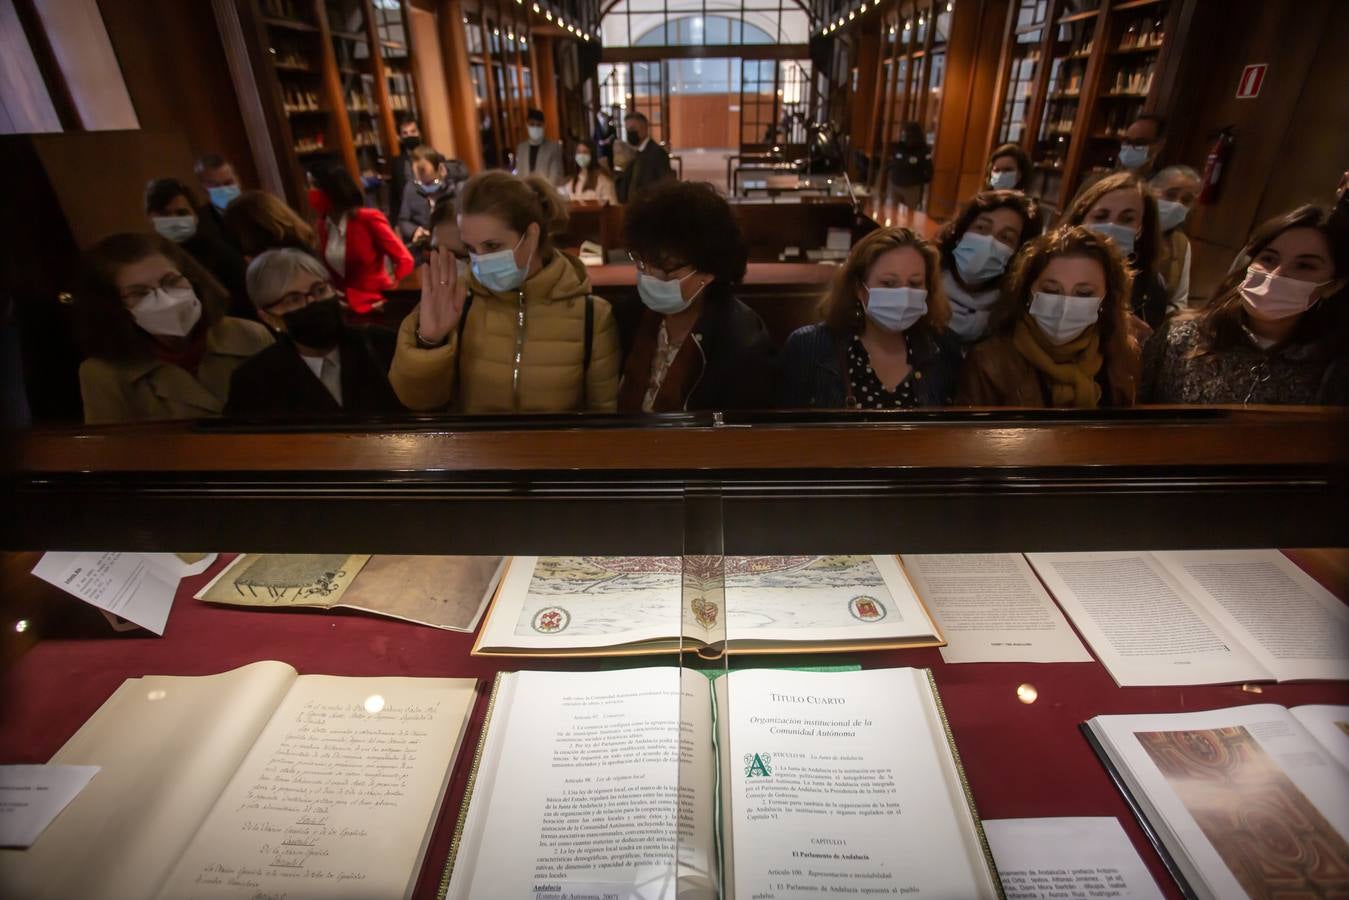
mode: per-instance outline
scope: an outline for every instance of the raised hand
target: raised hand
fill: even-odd
[[[458,277],[455,257],[449,248],[432,248],[428,253],[428,261],[422,268],[418,334],[423,341],[434,344],[442,343],[451,330],[457,326],[465,305],[467,294],[466,280]]]

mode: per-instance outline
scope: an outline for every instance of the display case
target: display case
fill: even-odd
[[[589,671],[641,664],[638,660],[494,658],[471,654],[474,637],[360,613],[220,608],[191,599],[226,562],[182,582],[164,637],[113,633],[85,607],[26,574],[44,550],[639,556],[941,553],[1349,546],[1343,511],[1349,498],[1349,415],[1329,409],[1169,408],[1074,414],[980,410],[891,414],[699,414],[646,417],[427,418],[338,427],[318,423],[280,428],[234,422],[37,430],[5,436],[3,551],[7,716],[0,730],[0,757],[9,762],[45,762],[125,679],[149,674],[208,675],[266,658],[284,660],[303,673],[480,678],[478,700],[412,896],[444,896],[446,863],[457,841],[493,677],[503,670]],[[1078,728],[1093,715],[1268,704],[1346,703],[1343,682],[1120,689],[1096,662],[946,664],[936,648],[716,659],[722,670],[791,666],[931,668],[974,803],[983,817],[1116,816],[1166,897],[1183,895]],[[1344,553],[1288,551],[1297,563],[1344,598]]]

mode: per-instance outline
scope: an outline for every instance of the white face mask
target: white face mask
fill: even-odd
[[[1239,289],[1245,309],[1254,317],[1265,320],[1277,320],[1299,315],[1311,307],[1315,301],[1312,295],[1320,287],[1328,282],[1315,283],[1273,274],[1252,264],[1248,267],[1247,274]]]
[[[1169,232],[1183,223],[1188,215],[1189,207],[1180,202],[1163,199],[1157,199],[1159,226],[1163,232]]]
[[[590,154],[582,153],[577,153],[574,158],[577,165],[580,169],[586,169],[590,164],[592,158]]]
[[[1017,186],[1018,174],[1015,170],[992,171],[989,181],[990,186],[994,189],[1003,190],[1013,189]]]
[[[528,125],[527,130],[530,142],[536,144],[542,142],[544,135],[544,127],[537,125]]]
[[[1101,234],[1111,239],[1116,245],[1122,254],[1126,256],[1133,254],[1137,236],[1137,232],[1134,228],[1110,222],[1096,222],[1094,223],[1084,223],[1086,228]]]
[[[160,235],[176,243],[181,243],[192,238],[195,234],[197,229],[197,221],[194,215],[179,215],[177,216],[152,216],[152,225]]]
[[[1029,310],[1036,323],[1051,342],[1056,345],[1062,345],[1076,338],[1097,322],[1103,297],[1082,297],[1035,292]]]
[[[893,332],[904,332],[917,322],[927,311],[927,289],[904,287],[897,288],[868,287],[868,301],[866,307],[866,315],[881,328]]]
[[[201,317],[201,303],[191,287],[165,289],[159,288],[142,298],[130,311],[135,322],[144,330],[153,335],[171,337],[183,337],[189,334]]]

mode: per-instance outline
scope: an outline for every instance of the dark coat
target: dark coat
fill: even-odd
[[[772,407],[776,349],[760,316],[726,290],[713,291],[716,283],[710,285],[701,315],[678,352],[654,401],[653,412],[696,410],[767,409]],[[650,310],[645,310],[627,360],[618,397],[618,411],[640,412],[649,380],[662,316]]]
[[[212,274],[226,290],[230,296],[229,314],[240,318],[257,319],[256,309],[248,298],[245,279],[246,264],[239,250],[226,240],[215,227],[202,227],[203,217],[199,214],[198,232],[179,246]]]
[[[408,183],[416,181],[412,169],[412,160],[409,150],[403,149],[396,158],[392,160],[390,165],[391,173],[388,198],[388,220],[396,223],[400,217],[405,188]]]
[[[899,187],[908,187],[926,184],[932,180],[933,168],[929,148],[925,145],[920,146],[901,146],[896,148],[894,157],[888,165],[889,178],[892,184]]]
[[[837,409],[846,408],[848,394],[846,348],[823,323],[799,328],[789,336],[782,356],[778,403],[781,408],[816,408]],[[914,328],[907,332],[915,375],[914,392],[920,406],[941,406],[951,404],[955,392],[961,359],[958,341],[948,334],[936,335],[925,328]]]
[[[403,409],[387,379],[396,341],[394,332],[380,327],[350,325],[345,328],[338,346],[343,402],[340,406],[300,356],[293,343],[283,335],[276,343],[252,357],[234,372],[224,414],[231,417],[252,418],[360,417],[399,413]]]
[[[649,139],[645,148],[638,152],[634,158],[619,175],[616,185],[618,198],[621,203],[626,203],[644,187],[650,184],[673,175],[668,153],[653,139]]]

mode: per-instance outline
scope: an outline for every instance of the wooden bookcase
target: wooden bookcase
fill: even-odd
[[[911,120],[921,123],[930,147],[934,146],[940,117],[953,3],[949,0],[901,0],[882,7],[879,28],[881,42],[876,61],[875,90],[871,109],[856,112],[870,115],[876,126],[872,128],[870,145],[866,149],[871,187],[877,192],[884,191],[888,164],[900,142],[904,123]]]
[[[1086,176],[1115,168],[1119,136],[1142,111],[1162,111],[1161,70],[1172,47],[1175,21],[1183,0],[1017,0],[1003,45],[997,119],[990,148],[1008,142],[1019,144],[1030,154],[1035,170],[1027,190],[1054,208],[1064,209]]]
[[[388,164],[399,152],[396,122],[404,115],[419,115],[403,2],[360,0],[237,0],[246,40],[289,202],[301,209],[306,195],[306,169],[324,157],[339,159],[359,183],[363,174],[389,175]]]

